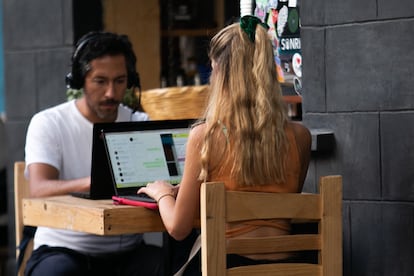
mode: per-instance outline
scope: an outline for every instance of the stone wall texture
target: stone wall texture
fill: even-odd
[[[319,175],[343,174],[343,221],[344,275],[373,275],[377,276],[400,275],[414,275],[414,198],[414,147],[412,143],[414,136],[414,35],[414,2],[410,0],[393,1],[379,0],[333,0],[301,1],[301,29],[303,64],[303,123],[311,128],[327,128],[334,131],[336,147],[333,152],[314,155],[307,178],[306,189],[315,189]]]

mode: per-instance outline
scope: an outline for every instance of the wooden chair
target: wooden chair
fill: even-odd
[[[28,180],[24,177],[25,162],[19,161],[14,163],[14,191],[15,223],[15,227],[16,249],[16,259],[17,261],[20,252],[19,248],[19,244],[23,237],[23,227],[22,202],[22,198],[29,197],[30,193]],[[17,275],[24,275],[25,264],[30,256],[33,249],[33,240],[31,240],[27,246],[22,263]]]
[[[261,193],[226,191],[223,183],[203,183],[201,187],[201,201],[202,275],[250,275],[291,276],[295,275],[312,276],[342,276],[342,176],[325,176],[320,179],[319,188],[320,194]],[[225,242],[225,223],[253,219],[270,219],[274,218],[291,219],[297,222],[310,222],[318,223],[318,233],[277,236],[273,237],[247,238],[242,238]],[[318,257],[317,264],[307,263],[287,263],[267,264],[237,267],[226,269],[226,254],[248,254],[305,251],[318,251]]]

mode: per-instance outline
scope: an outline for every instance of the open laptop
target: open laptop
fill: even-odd
[[[116,199],[122,198],[142,202],[148,202],[155,203],[155,201],[144,194],[137,194],[137,190],[148,183],[157,180],[165,180],[173,184],[180,184],[184,168],[186,143],[188,138],[190,127],[194,120],[166,120],[164,121],[149,121],[124,124],[122,128],[111,126],[107,126],[101,129],[104,140],[106,152],[108,158],[112,181],[115,193]]]

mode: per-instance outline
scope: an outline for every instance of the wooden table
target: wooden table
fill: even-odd
[[[83,232],[100,235],[112,235],[151,232],[161,232],[165,230],[158,211],[135,206],[119,205],[114,205],[112,200],[91,200],[79,198],[68,195],[66,196],[58,196],[52,197],[23,199],[23,225],[41,226],[64,229]],[[195,225],[200,224],[197,221]]]

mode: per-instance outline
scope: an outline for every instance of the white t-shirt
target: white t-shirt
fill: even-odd
[[[28,176],[27,166],[32,163],[43,163],[48,164],[56,168],[59,172],[59,178],[65,180],[81,178],[90,176],[91,164],[92,138],[93,124],[89,121],[80,113],[75,104],[75,99],[40,112],[33,116],[29,125],[26,138],[25,156],[26,168],[26,176]],[[100,236],[78,232],[41,227],[38,227],[34,239],[34,249],[44,245],[70,248],[74,250],[86,253],[93,254],[122,251],[129,249],[134,246],[142,240],[142,235]],[[139,121],[150,120],[146,113],[138,112],[132,113],[131,109],[121,105],[118,110],[118,116],[116,121]]]

